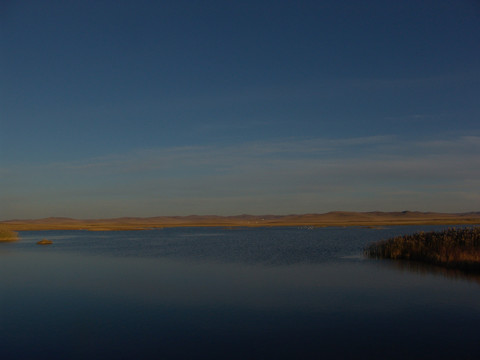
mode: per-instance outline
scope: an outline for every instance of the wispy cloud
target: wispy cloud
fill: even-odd
[[[97,212],[106,213],[110,207],[110,215],[148,215],[172,213],[213,213],[262,212],[279,213],[328,211],[333,209],[368,210],[416,209],[446,211],[473,210],[479,195],[480,163],[480,136],[470,135],[447,139],[408,140],[387,135],[337,139],[319,138],[302,139],[294,138],[263,142],[251,142],[235,145],[157,148],[139,149],[123,154],[116,154],[77,161],[34,165],[28,168],[8,168],[7,178],[2,181],[9,194],[10,203],[28,203],[32,198],[58,204],[58,211],[77,207],[70,216],[88,211],[88,207],[94,205]],[[13,176],[15,181],[7,180]],[[88,216],[106,216],[92,214]]]
[[[419,113],[415,113],[413,114],[409,114],[398,116],[390,116],[384,117],[384,120],[396,122],[410,122],[414,123],[419,122],[426,122],[435,121],[439,119],[441,119],[447,116],[446,114],[431,114]]]

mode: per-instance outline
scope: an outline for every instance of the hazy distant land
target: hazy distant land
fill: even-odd
[[[165,216],[141,218],[137,217],[127,217],[107,219],[95,219],[85,220],[57,217],[38,219],[15,220],[1,221],[0,225],[8,229],[17,231],[28,230],[78,230],[82,229],[94,231],[125,230],[139,230],[152,228],[177,227],[213,226],[232,227],[288,226],[313,226],[317,227],[336,226],[385,226],[389,225],[466,224],[480,224],[480,212],[475,212],[455,214],[445,213],[419,212],[406,211],[400,212],[347,212],[338,211],[321,214],[282,215],[265,215],[261,216],[253,215],[224,216],[208,215],[174,216]]]

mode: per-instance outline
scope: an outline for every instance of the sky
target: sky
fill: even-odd
[[[416,211],[461,212],[480,211],[480,2],[476,0],[268,1],[118,1],[6,1],[0,4],[0,220],[62,216],[88,219],[126,216],[274,214],[322,213],[332,211]]]

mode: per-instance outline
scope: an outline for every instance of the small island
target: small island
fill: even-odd
[[[438,232],[421,232],[410,235],[399,236],[378,242],[371,245],[365,249],[365,255],[371,258],[394,259],[408,260],[421,262],[453,269],[461,270],[465,272],[480,273],[480,227],[474,227],[472,228],[453,228]]]
[[[39,245],[48,245],[53,244],[53,241],[47,239],[43,239],[39,241],[36,243]]]

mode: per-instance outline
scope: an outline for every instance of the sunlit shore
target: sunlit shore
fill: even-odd
[[[378,227],[392,225],[429,225],[480,224],[480,212],[465,213],[461,214],[431,213],[403,211],[404,212],[331,212],[323,214],[285,215],[265,215],[261,216],[253,215],[223,216],[208,215],[176,216],[167,216],[143,218],[129,217],[110,219],[99,219],[83,220],[68,218],[59,218],[55,217],[31,220],[10,220],[0,222],[3,228],[14,231],[41,230],[79,230],[102,231],[141,230],[147,229],[170,227],[259,227],[282,226],[330,227],[347,226],[357,226]]]
[[[2,226],[0,229],[0,242],[15,241],[18,239],[18,235],[16,232]]]

